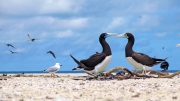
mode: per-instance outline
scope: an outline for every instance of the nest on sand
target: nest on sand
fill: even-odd
[[[81,71],[83,71],[90,75],[91,77],[86,78],[86,80],[112,80],[116,79],[117,80],[132,79],[140,79],[144,78],[142,79],[151,78],[171,78],[180,74],[180,71],[179,71],[175,73],[170,74],[166,71],[160,71],[162,72],[150,70],[146,71],[148,73],[145,75],[140,72],[135,72],[131,71],[128,69],[122,66],[118,66],[116,67],[111,69],[105,72],[101,73],[101,75],[99,76],[90,72],[83,70]],[[113,74],[113,73],[117,71],[120,70],[123,72],[125,73]],[[82,80],[82,78],[74,78],[74,80]]]
[[[179,71],[175,73],[170,74],[166,71],[167,72],[164,72],[160,71],[162,72],[150,70],[147,71],[147,75],[145,75],[140,72],[133,72],[128,69],[123,67],[124,66],[118,66],[116,67],[111,69],[107,71],[102,73],[100,77],[96,75],[86,71],[83,71],[90,75],[94,77],[89,79],[115,79],[119,80],[128,79],[136,79],[145,78],[143,79],[148,78],[171,78],[180,74],[180,71]],[[113,75],[112,73],[116,71],[117,71],[120,70],[126,73],[118,75]]]

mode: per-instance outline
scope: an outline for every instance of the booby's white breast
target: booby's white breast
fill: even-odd
[[[143,65],[137,62],[131,57],[126,57],[127,61],[133,66],[134,66],[135,71],[136,70],[141,69],[139,70],[143,70],[143,68],[146,70],[151,70],[149,69],[153,68],[145,65]]]
[[[94,73],[98,73],[104,71],[102,70],[106,70],[105,69],[110,62],[112,57],[111,54],[110,56],[106,56],[106,57],[102,62],[95,66],[95,68],[91,71],[90,72]]]

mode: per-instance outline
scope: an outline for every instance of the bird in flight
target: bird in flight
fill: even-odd
[[[35,40],[39,40],[40,39],[31,38],[29,34],[28,35],[29,41],[34,42]]]
[[[9,47],[10,46],[14,48],[15,48],[13,45],[9,44],[4,44],[7,45]]]
[[[139,18],[142,18],[140,15]]]
[[[18,53],[20,52],[14,52],[10,50],[9,50],[12,54],[17,53]],[[20,53],[20,54],[21,54],[22,53]]]
[[[56,58],[54,53],[51,51],[46,52],[49,53],[55,58]]]

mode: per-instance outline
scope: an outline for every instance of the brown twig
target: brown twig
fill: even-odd
[[[177,72],[169,75],[163,76],[157,76],[160,78],[171,78],[175,76],[180,74],[180,71]]]

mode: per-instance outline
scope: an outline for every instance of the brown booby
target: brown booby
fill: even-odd
[[[134,67],[135,71],[139,70],[137,69],[143,70],[143,74],[145,72],[146,74],[146,70],[149,70],[154,66],[165,61],[166,61],[167,58],[163,59],[153,58],[143,53],[136,52],[132,49],[134,44],[135,40],[134,36],[130,33],[126,33],[124,34],[118,34],[114,35],[115,37],[122,38],[126,38],[128,39],[128,43],[126,44],[125,51],[125,55],[128,62]]]
[[[92,73],[101,73],[107,66],[109,64],[112,57],[112,55],[111,50],[109,45],[106,41],[105,39],[110,36],[112,35],[107,33],[102,33],[99,37],[99,41],[102,47],[102,51],[101,53],[97,52],[88,58],[89,59],[84,59],[79,61],[76,59],[71,55],[70,55],[73,59],[78,65],[78,67],[77,67],[72,70],[82,69],[86,70]]]

